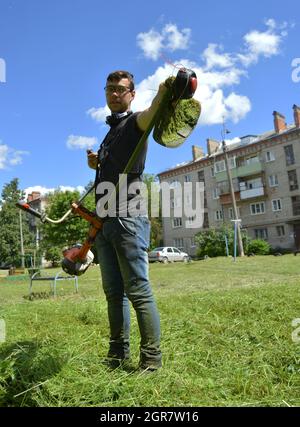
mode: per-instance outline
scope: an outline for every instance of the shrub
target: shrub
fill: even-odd
[[[252,253],[258,255],[266,255],[270,254],[271,248],[270,244],[264,240],[260,239],[254,239],[249,242],[247,246],[247,254],[251,254]]]
[[[58,266],[63,257],[61,248],[53,246],[54,247],[47,248],[45,254],[45,258],[46,260],[51,262],[53,267]]]
[[[197,257],[201,258],[206,255],[210,257],[226,256],[226,250],[225,235],[227,238],[229,255],[233,255],[234,249],[234,231],[232,227],[226,226],[225,225],[219,229],[210,228],[212,229],[199,232],[195,237],[195,241],[197,246]],[[242,230],[242,238],[244,247],[246,247],[248,243],[248,238],[246,234]],[[238,254],[238,248],[237,251]]]

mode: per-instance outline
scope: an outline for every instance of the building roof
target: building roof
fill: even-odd
[[[232,143],[227,145],[227,153],[236,150],[244,148],[245,146],[249,146],[269,140],[273,138],[280,137],[289,134],[293,133],[295,131],[300,131],[300,128],[293,124],[289,124],[291,125],[287,125],[286,129],[281,131],[278,133],[274,130],[267,131],[259,135],[247,135],[240,137],[240,141]],[[210,155],[206,154],[206,155],[198,159],[180,163],[163,171],[158,174],[158,177],[168,173],[172,171],[180,170],[181,168],[185,167],[211,159],[215,160],[217,156],[224,154],[221,141],[216,152]]]

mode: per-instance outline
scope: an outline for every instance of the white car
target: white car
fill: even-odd
[[[171,262],[182,261],[187,262],[190,258],[188,254],[182,251],[175,247],[158,247],[149,252],[148,255],[149,262],[160,262],[164,263]]]

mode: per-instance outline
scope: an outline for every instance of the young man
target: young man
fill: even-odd
[[[148,257],[147,252],[150,236],[150,224],[145,211],[133,212],[128,209],[131,200],[137,195],[135,191],[129,189],[140,183],[144,167],[147,149],[146,143],[127,175],[127,198],[121,207],[117,196],[116,213],[104,218],[103,229],[98,232],[96,243],[102,278],[103,288],[107,299],[110,334],[108,357],[113,366],[117,366],[130,358],[130,310],[129,301],[131,302],[136,313],[141,338],[139,367],[144,370],[155,370],[161,367],[160,332],[160,325],[159,316],[150,285],[148,273]],[[165,85],[161,84],[159,90],[150,107],[142,112],[132,114],[130,107],[135,95],[133,77],[128,71],[116,71],[108,75],[105,89],[107,104],[113,114],[106,119],[110,129],[100,147],[98,153],[88,152],[88,165],[92,168],[97,170],[95,183],[96,192],[97,212],[99,216],[101,199],[105,196],[101,191],[101,184],[107,182],[116,185],[140,139],[154,115],[166,90]]]

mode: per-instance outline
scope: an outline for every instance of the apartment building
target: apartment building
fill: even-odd
[[[249,237],[265,239],[275,248],[300,249],[300,106],[293,105],[294,123],[287,126],[284,116],[276,111],[273,111],[274,129],[259,135],[248,135],[240,138],[239,142],[227,145],[227,151],[238,213],[243,229],[247,231]],[[200,230],[210,227],[219,227],[224,223],[230,223],[234,216],[222,144],[218,141],[207,139],[207,154],[199,147],[193,145],[193,160],[158,174],[160,182],[168,182],[171,187],[175,188],[189,181],[193,183],[204,182],[204,221],[201,227],[193,228],[188,227],[193,218],[174,217],[174,210],[177,202],[175,192],[171,193],[171,213],[170,218],[163,218],[163,228],[164,244],[180,247],[191,255],[195,254],[196,250],[194,237]]]

